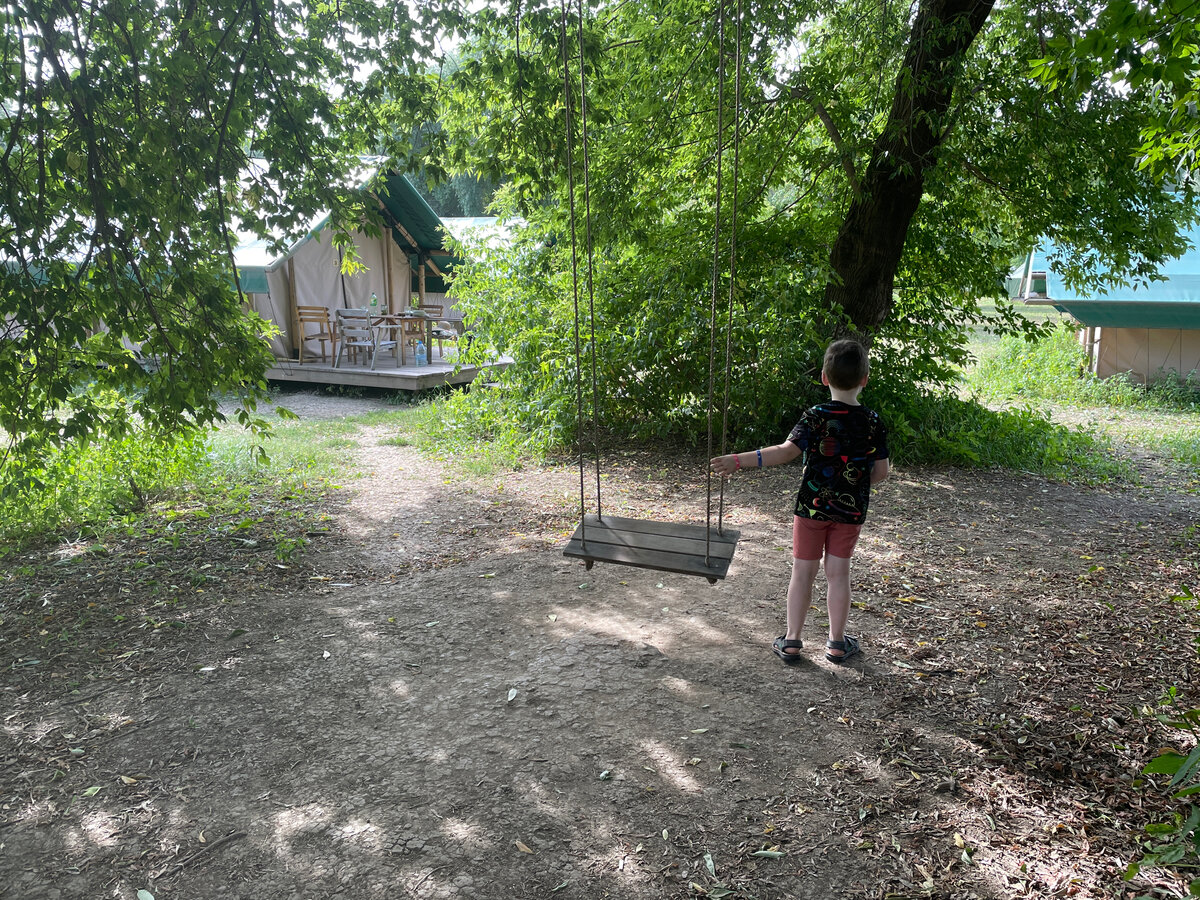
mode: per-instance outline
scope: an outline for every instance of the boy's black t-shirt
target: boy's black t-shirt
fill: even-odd
[[[859,524],[864,521],[870,500],[871,472],[875,460],[888,458],[886,427],[877,413],[863,406],[831,400],[807,409],[787,439],[803,451],[804,472],[795,507],[795,515],[813,519]]]

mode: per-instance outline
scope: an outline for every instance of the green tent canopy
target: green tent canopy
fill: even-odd
[[[1059,274],[1049,263],[1047,248],[1037,248],[1021,269],[1020,285],[1014,295],[1022,299],[1047,302],[1089,327],[1176,329],[1200,329],[1200,251],[1194,246],[1185,254],[1164,264],[1160,270],[1163,280],[1124,286],[1115,286],[1089,294],[1083,294],[1068,287]]]
[[[431,262],[433,267],[427,266],[426,285],[427,292],[444,294],[449,290],[448,276],[453,267],[462,261],[445,247],[443,222],[404,175],[392,169],[376,170],[371,175],[379,174],[379,178],[372,188],[373,177],[360,181],[358,189],[363,195],[368,209],[380,215],[402,253],[408,255],[413,273],[412,292],[417,293],[417,270],[422,260]],[[310,224],[304,237],[280,254],[270,253],[269,241],[247,238],[240,242],[235,252],[238,275],[243,291],[250,293],[265,293],[267,289],[267,273],[280,265],[303,244],[330,224],[327,212]]]

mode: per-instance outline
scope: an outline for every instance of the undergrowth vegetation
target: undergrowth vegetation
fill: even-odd
[[[1027,399],[1094,407],[1102,406],[1120,409],[1177,410],[1200,412],[1200,373],[1166,373],[1146,386],[1126,373],[1106,378],[1099,378],[1087,369],[1084,350],[1070,326],[1061,325],[1041,339],[1031,341],[1016,335],[1004,336],[993,351],[970,374],[969,383],[984,396],[994,399]]]
[[[356,426],[348,423],[291,423],[274,429],[269,440],[256,431],[235,427],[209,432],[193,431],[167,438],[137,429],[121,439],[78,445],[69,444],[47,455],[40,466],[0,469],[0,486],[4,501],[0,506],[0,543],[14,545],[45,535],[84,540],[114,526],[128,527],[151,505],[168,499],[209,508],[213,514],[234,517],[252,514],[263,493],[288,498],[320,494],[341,469],[339,453],[355,445]]]
[[[432,456],[451,460],[468,475],[540,464],[578,452],[572,435],[581,428],[590,455],[593,423],[553,412],[554,428],[533,427],[543,395],[524,391],[520,383],[477,387],[399,404],[396,409],[337,421],[277,423],[268,441],[254,429],[232,427],[163,439],[138,431],[121,440],[59,450],[36,471],[0,471],[5,501],[0,508],[0,542],[36,535],[102,528],[106,520],[138,513],[150,500],[185,494],[236,510],[239,483],[295,496],[321,492],[342,472],[361,424],[385,424],[395,431],[387,443],[411,445]],[[862,400],[880,411],[889,425],[891,458],[899,465],[943,465],[996,467],[1082,481],[1099,481],[1130,476],[1130,465],[1113,449],[1113,434],[1192,467],[1200,466],[1200,382],[1195,375],[1158,381],[1148,389],[1127,379],[1098,379],[1083,370],[1081,349],[1068,328],[1059,327],[1037,341],[1009,335],[990,345],[984,361],[966,371],[964,397],[939,385],[919,386],[886,370],[873,373]],[[601,450],[634,444],[698,454],[706,449],[707,434],[659,435],[600,430]],[[1050,406],[1064,404],[1131,415],[1130,426],[1066,427],[1051,420]],[[781,414],[777,433],[765,435],[763,443],[781,441],[798,411],[824,394],[814,379],[792,398],[793,410]],[[719,409],[713,419],[719,448],[721,420]]]
[[[1099,411],[1114,420],[1106,429],[1124,440],[1190,467],[1200,466],[1200,373],[1164,372],[1147,386],[1126,374],[1101,379],[1088,370],[1084,351],[1071,327],[1062,325],[1036,341],[1007,335],[967,374],[967,384],[975,394],[995,404],[1054,404]]]

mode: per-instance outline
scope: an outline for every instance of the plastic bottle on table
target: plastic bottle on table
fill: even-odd
[[[378,312],[379,301],[376,293],[372,292],[370,299],[370,310],[373,315]]]
[[[426,349],[423,341],[418,340],[415,350],[415,366],[424,366],[428,364]]]

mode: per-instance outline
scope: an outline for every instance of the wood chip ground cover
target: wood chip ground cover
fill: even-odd
[[[41,547],[4,559],[0,596],[0,896],[27,898],[375,897],[1121,898],[1183,890],[1177,875],[1153,869],[1131,885],[1121,879],[1145,825],[1172,812],[1163,785],[1140,785],[1140,766],[1177,738],[1147,715],[1171,684],[1198,706],[1190,678],[1197,660],[1197,610],[1173,598],[1200,573],[1198,473],[1160,471],[1143,483],[1089,487],[1000,472],[903,470],[879,492],[855,563],[853,625],[867,652],[842,669],[823,660],[823,602],[810,620],[802,664],[785,668],[769,652],[782,627],[794,470],[753,473],[727,485],[728,519],[743,535],[727,582],[607,566],[588,571],[560,554],[577,515],[578,470],[548,467],[473,479],[398,445],[376,425],[360,432],[361,476],[312,506],[298,499],[241,522],[160,512],[154,528],[88,545]],[[605,465],[606,508],[615,514],[704,521],[702,465],[630,454]]]

